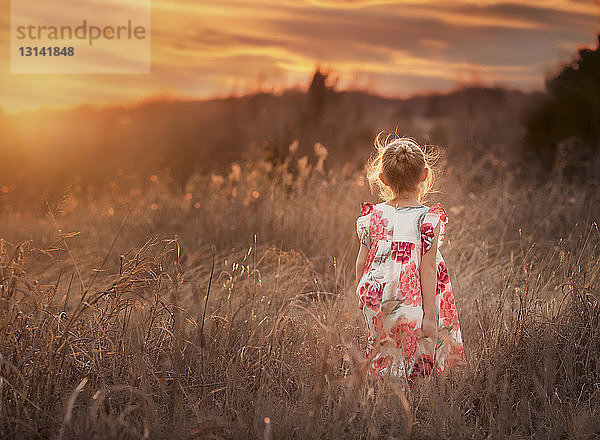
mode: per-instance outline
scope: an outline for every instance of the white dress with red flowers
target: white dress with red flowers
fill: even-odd
[[[361,215],[356,223],[359,240],[370,249],[363,274],[357,287],[357,291],[369,332],[366,356],[371,359],[370,372],[375,375],[386,373],[396,376],[422,376],[445,370],[448,366],[465,361],[460,328],[452,288],[445,263],[439,250],[444,238],[447,221],[447,215],[440,203],[429,207],[422,205],[406,207],[394,207],[385,203],[374,204],[362,202]],[[433,245],[434,229],[440,223],[440,228],[436,261],[437,268],[436,313],[438,327],[435,338],[420,339],[420,331],[423,315],[420,276],[420,264],[422,256]]]

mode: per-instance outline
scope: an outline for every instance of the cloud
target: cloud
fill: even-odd
[[[196,98],[230,91],[239,85],[262,81],[268,85],[306,84],[317,63],[331,67],[339,74],[341,87],[359,83],[367,77],[377,91],[396,96],[417,93],[423,90],[450,90],[458,79],[476,71],[485,81],[528,89],[542,87],[545,71],[565,59],[570,46],[574,52],[578,45],[595,45],[598,22],[596,6],[582,1],[564,0],[523,0],[519,2],[494,0],[456,0],[451,2],[436,0],[256,0],[252,2],[239,0],[152,0],[152,73],[148,75],[74,75],[69,78],[9,75],[7,67],[0,75],[0,80],[7,92],[0,95],[0,106],[17,109],[43,104],[75,105],[85,102],[112,102],[141,99],[157,93]]]

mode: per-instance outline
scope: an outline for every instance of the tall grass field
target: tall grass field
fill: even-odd
[[[600,434],[600,230],[600,193],[597,182],[572,183],[551,175],[537,178],[495,127],[484,118],[490,146],[476,140],[467,129],[442,136],[443,123],[430,139],[441,148],[437,189],[427,203],[442,202],[450,218],[443,251],[455,292],[468,364],[415,384],[387,378],[377,381],[368,375],[364,352],[367,334],[354,289],[354,266],[359,244],[355,229],[361,201],[378,201],[369,192],[362,167],[373,146],[367,141],[350,155],[333,154],[327,142],[313,142],[304,150],[290,142],[280,156],[240,155],[217,170],[194,172],[173,186],[168,173],[154,172],[133,183],[126,167],[111,175],[103,186],[76,179],[61,188],[59,197],[38,197],[34,210],[8,201],[14,190],[6,186],[0,220],[0,438],[13,439],[439,439],[517,439],[598,438]]]

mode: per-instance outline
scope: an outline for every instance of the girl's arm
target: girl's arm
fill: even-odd
[[[363,274],[366,261],[368,255],[369,249],[365,244],[361,243],[356,262],[356,277],[355,286],[357,286]]]
[[[435,311],[437,280],[437,271],[436,258],[438,241],[440,226],[439,222],[434,229],[434,237],[432,245],[428,251],[422,257],[420,267],[421,284],[423,304],[423,312],[424,312],[421,330],[421,337],[431,337],[435,335],[436,323]]]

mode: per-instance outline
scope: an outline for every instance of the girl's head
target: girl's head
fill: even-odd
[[[431,154],[425,152],[414,139],[405,137],[390,139],[390,134],[382,141],[379,132],[374,142],[377,152],[369,161],[367,167],[367,177],[371,190],[376,187],[381,197],[387,201],[416,196],[420,202],[425,195],[432,190],[434,179],[434,175],[431,165],[435,159]]]

